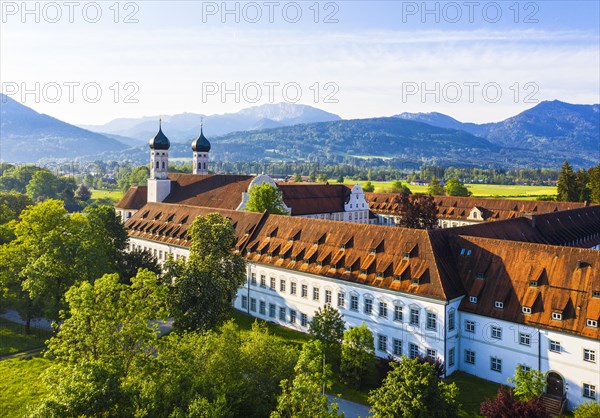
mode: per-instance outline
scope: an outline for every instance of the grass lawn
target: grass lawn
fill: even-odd
[[[30,359],[15,359],[0,361],[0,397],[0,416],[19,418],[25,416],[28,407],[38,402],[41,396],[45,395],[47,388],[41,380],[41,373],[50,365],[50,361],[41,357],[34,357]]]
[[[289,328],[285,327],[266,321],[258,320],[259,322],[267,324],[270,333],[281,338],[287,342],[300,346],[311,339],[308,334],[302,333]],[[253,324],[257,318],[235,309],[234,312],[233,318],[238,326],[243,330],[250,330]]]
[[[499,387],[499,385],[462,372],[455,372],[445,381],[450,382],[455,382],[459,388],[459,393],[458,400],[461,405],[459,412],[459,417],[479,417],[480,404],[487,398],[495,398]]]
[[[12,354],[44,346],[47,339],[49,339],[52,333],[48,331],[34,328],[32,328],[32,332],[29,336],[24,333],[24,325],[22,325],[0,318],[0,356]]]
[[[116,203],[120,200],[124,193],[119,190],[107,190],[89,189],[92,193],[92,195],[91,199],[108,198],[115,203]]]

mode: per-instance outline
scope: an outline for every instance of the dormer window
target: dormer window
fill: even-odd
[[[291,259],[292,262],[296,262],[297,261],[297,257],[296,256],[292,256]]]
[[[503,302],[499,301],[495,301],[495,308],[499,309],[503,309]]]
[[[472,303],[476,304],[477,302],[477,297],[475,296],[470,296],[469,298],[469,302]]]
[[[345,250],[346,249],[346,245],[345,244],[341,244],[340,246],[340,250]]]
[[[600,290],[596,290],[592,291],[592,297],[595,298],[600,298]]]
[[[417,278],[412,278],[411,281],[411,285],[419,285],[419,279]]]
[[[273,253],[269,251],[268,254],[267,252],[268,257],[272,257],[273,255]]]
[[[319,245],[319,241],[318,240],[314,240],[313,243],[313,245]]]
[[[373,255],[377,254],[376,253],[376,248],[373,247],[369,249],[369,253]]]
[[[383,272],[377,272],[376,275],[377,278],[382,278],[384,277]]]
[[[477,279],[484,279],[485,277],[484,273],[482,272],[478,272],[476,276]]]
[[[531,314],[532,312],[532,311],[531,307],[523,306],[522,309],[522,313],[525,314]]]
[[[529,287],[536,287],[538,286],[538,282],[535,280],[530,280],[529,283]]]
[[[394,281],[401,281],[401,276],[399,275],[394,275]]]
[[[404,261],[408,261],[410,258],[410,254],[408,252],[404,252],[402,256],[402,258]]]
[[[320,261],[319,261],[316,263],[317,267],[322,267],[323,265],[324,264]]]
[[[351,272],[351,266],[345,265],[347,266],[344,266],[345,271],[347,272]]]
[[[552,312],[552,320],[562,321],[562,313],[558,312]]]
[[[361,269],[360,272],[361,275],[365,275],[367,274],[367,270],[363,269]]]
[[[586,326],[591,327],[597,328],[598,326],[598,321],[593,319],[587,319],[586,322]]]

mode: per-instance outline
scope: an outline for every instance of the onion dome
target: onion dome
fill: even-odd
[[[210,143],[206,138],[203,133],[203,128],[201,124],[201,131],[198,137],[193,140],[192,145],[192,150],[195,152],[209,152],[211,148],[211,144]]]
[[[150,139],[149,144],[150,148],[154,150],[168,150],[170,147],[170,142],[168,138],[163,134],[161,126],[161,120],[159,120],[159,129],[157,133],[154,137]]]

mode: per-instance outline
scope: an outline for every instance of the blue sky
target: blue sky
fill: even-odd
[[[598,103],[600,99],[600,7],[598,1],[551,1],[363,2],[229,2],[223,9],[223,2],[162,1],[120,2],[117,15],[112,2],[79,2],[73,13],[73,23],[69,22],[69,9],[62,3],[33,2],[27,15],[19,2],[3,2],[0,32],[0,77],[3,92],[35,109],[75,124],[98,124],[117,118],[191,112],[209,114],[230,112],[268,102],[292,101],[315,106],[348,118],[387,116],[403,112],[443,112],[464,121],[482,122],[500,120],[533,106],[537,101],[557,99],[577,103]],[[23,89],[28,89],[34,92],[22,96]]]

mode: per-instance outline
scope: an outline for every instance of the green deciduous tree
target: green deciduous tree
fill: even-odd
[[[526,401],[532,400],[540,397],[546,384],[547,374],[537,370],[530,369],[526,371],[519,364],[516,369],[514,378],[508,378],[509,382],[515,384],[514,394],[519,400]]]
[[[341,344],[343,340],[345,327],[344,321],[339,311],[328,304],[323,307],[318,309],[315,313],[309,325],[309,334],[323,343],[324,353],[328,362],[337,368],[339,366],[341,351]]]
[[[371,181],[367,181],[362,188],[364,192],[374,192],[375,188]]]
[[[445,191],[448,196],[462,196],[467,197],[471,195],[471,192],[465,187],[463,183],[456,178],[451,178],[446,182]]]
[[[588,401],[580,404],[573,410],[573,414],[574,418],[597,418],[600,414],[600,402],[594,401]]]
[[[85,184],[81,184],[77,189],[75,192],[75,196],[78,200],[87,201],[91,198],[92,195],[91,192]]]
[[[589,183],[591,199],[593,203],[600,203],[600,164],[596,165],[597,166],[589,168]]]
[[[400,180],[396,180],[391,183],[390,193],[398,193],[411,194],[411,190],[404,184]]]
[[[299,173],[296,173],[295,175],[294,173],[293,180],[291,181],[296,182],[302,182],[302,177]]]
[[[332,374],[330,365],[326,364],[323,344],[318,339],[305,343],[295,368],[296,374],[292,381],[284,379],[281,383],[282,393],[279,397],[276,411],[271,414],[271,418],[330,418],[339,417],[337,404],[332,404],[330,408],[324,390],[331,388],[332,380]]]
[[[275,186],[269,183],[263,183],[263,184],[252,186],[249,192],[248,200],[245,207],[247,211],[258,212],[262,212],[266,211],[272,214],[288,214],[288,211],[286,210],[281,191]]]
[[[435,418],[456,417],[458,413],[457,395],[459,390],[454,383],[447,384],[436,376],[435,368],[427,362],[421,362],[417,359],[408,359],[404,355],[399,363],[392,363],[392,369],[385,378],[381,387],[370,392],[369,397],[369,402],[375,417],[430,417]]]
[[[166,263],[167,281],[172,279],[174,283],[171,294],[171,302],[176,329],[211,329],[230,316],[232,307],[232,302],[239,288],[244,282],[246,270],[244,259],[238,254],[233,254],[232,249],[235,243],[235,235],[233,227],[229,220],[217,213],[213,213],[195,219],[188,232],[192,242],[188,262],[178,261]]]
[[[59,197],[60,180],[53,174],[46,170],[38,170],[33,175],[26,187],[26,193],[33,201],[37,201],[49,199],[54,199]]]
[[[352,328],[344,332],[341,356],[340,374],[343,381],[348,384],[359,389],[369,371],[373,367],[374,355],[374,341],[372,333],[363,322],[359,327]]]
[[[445,194],[444,187],[439,183],[438,178],[434,176],[431,181],[428,187],[428,194],[432,195],[433,196],[442,196]]]

